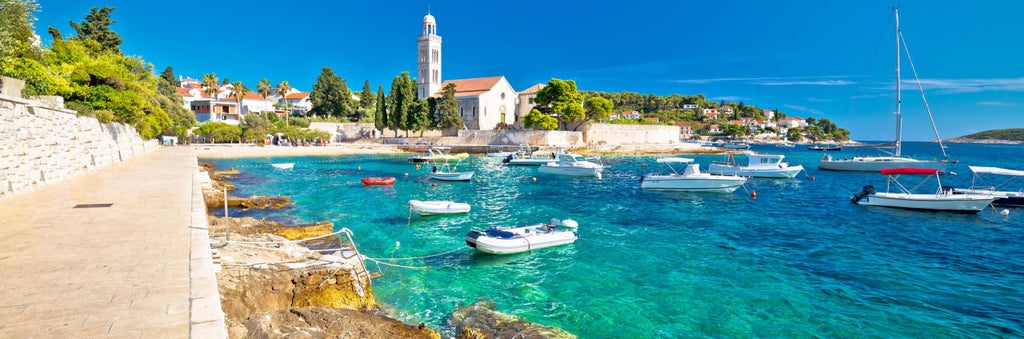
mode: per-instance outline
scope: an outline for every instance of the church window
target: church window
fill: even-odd
[[[503,91],[500,95],[501,99],[505,99],[506,96],[504,92]]]
[[[529,99],[528,97],[528,102],[529,104],[533,104],[534,102],[534,98],[530,97]]]

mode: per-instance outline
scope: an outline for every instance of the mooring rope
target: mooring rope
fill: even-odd
[[[460,247],[459,248],[436,254],[429,255],[416,257],[393,258],[373,258],[379,260],[413,260],[422,259],[440,256],[448,254],[462,250],[469,247]]]
[[[429,269],[432,267],[426,266],[410,266],[394,264],[389,263],[381,262],[375,259],[367,257],[364,257],[364,259],[372,261],[380,265],[390,266],[395,267],[411,269],[419,269],[424,270]]]

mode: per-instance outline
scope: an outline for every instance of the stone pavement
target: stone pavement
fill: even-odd
[[[60,337],[217,338],[226,336],[206,230],[206,216],[199,187],[200,183],[194,150],[188,147],[167,147],[114,165],[0,202],[0,337]],[[80,204],[113,204],[108,207],[98,205],[76,208]]]

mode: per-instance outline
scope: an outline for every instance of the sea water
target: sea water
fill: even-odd
[[[474,156],[458,164],[457,171],[475,171],[473,182],[429,181],[430,164],[418,167],[405,161],[408,155],[376,155],[235,159],[215,159],[218,168],[239,168],[234,195],[290,195],[294,205],[281,211],[231,210],[232,216],[247,216],[299,223],[325,220],[352,230],[361,253],[388,265],[367,261],[368,267],[383,274],[373,281],[374,293],[392,316],[411,324],[423,322],[449,336],[448,319],[454,309],[481,300],[495,300],[497,309],[537,323],[559,327],[584,338],[765,337],[1024,337],[1024,209],[1010,208],[1007,217],[990,208],[978,214],[937,213],[855,205],[848,198],[869,183],[884,190],[886,178],[880,174],[819,171],[816,163],[823,154],[800,147],[789,149],[755,145],[755,152],[785,154],[789,163],[807,168],[795,179],[753,179],[735,193],[676,193],[639,190],[639,178],[646,173],[665,172],[654,156],[605,156],[603,178],[582,178],[541,174],[536,167],[508,167],[497,159]],[[503,256],[478,253],[465,246],[464,237],[469,230],[544,222],[552,218],[577,220],[581,238],[574,244]],[[970,165],[1024,169],[1024,147],[1016,145],[953,145],[947,151],[960,162],[948,168],[959,175],[941,177],[943,185],[962,187],[971,185]],[[406,204],[411,199],[465,201],[473,206],[467,215],[422,217],[410,214]],[[906,143],[905,155],[936,155],[938,146],[931,143]],[[393,176],[399,180],[392,186],[363,186],[361,177]],[[880,153],[871,149],[847,149],[829,154],[838,157]],[[723,155],[690,156],[705,168],[711,161],[725,160]],[[294,170],[272,169],[271,162],[295,162]],[[920,178],[904,176],[904,185],[915,186]],[[933,177],[921,191],[935,192]]]

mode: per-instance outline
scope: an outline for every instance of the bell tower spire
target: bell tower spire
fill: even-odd
[[[418,84],[417,97],[422,100],[431,96],[435,93],[440,90],[441,78],[441,45],[442,39],[437,33],[436,23],[435,19],[431,14],[428,5],[428,13],[423,19],[422,34],[418,36],[418,63],[417,82]]]

